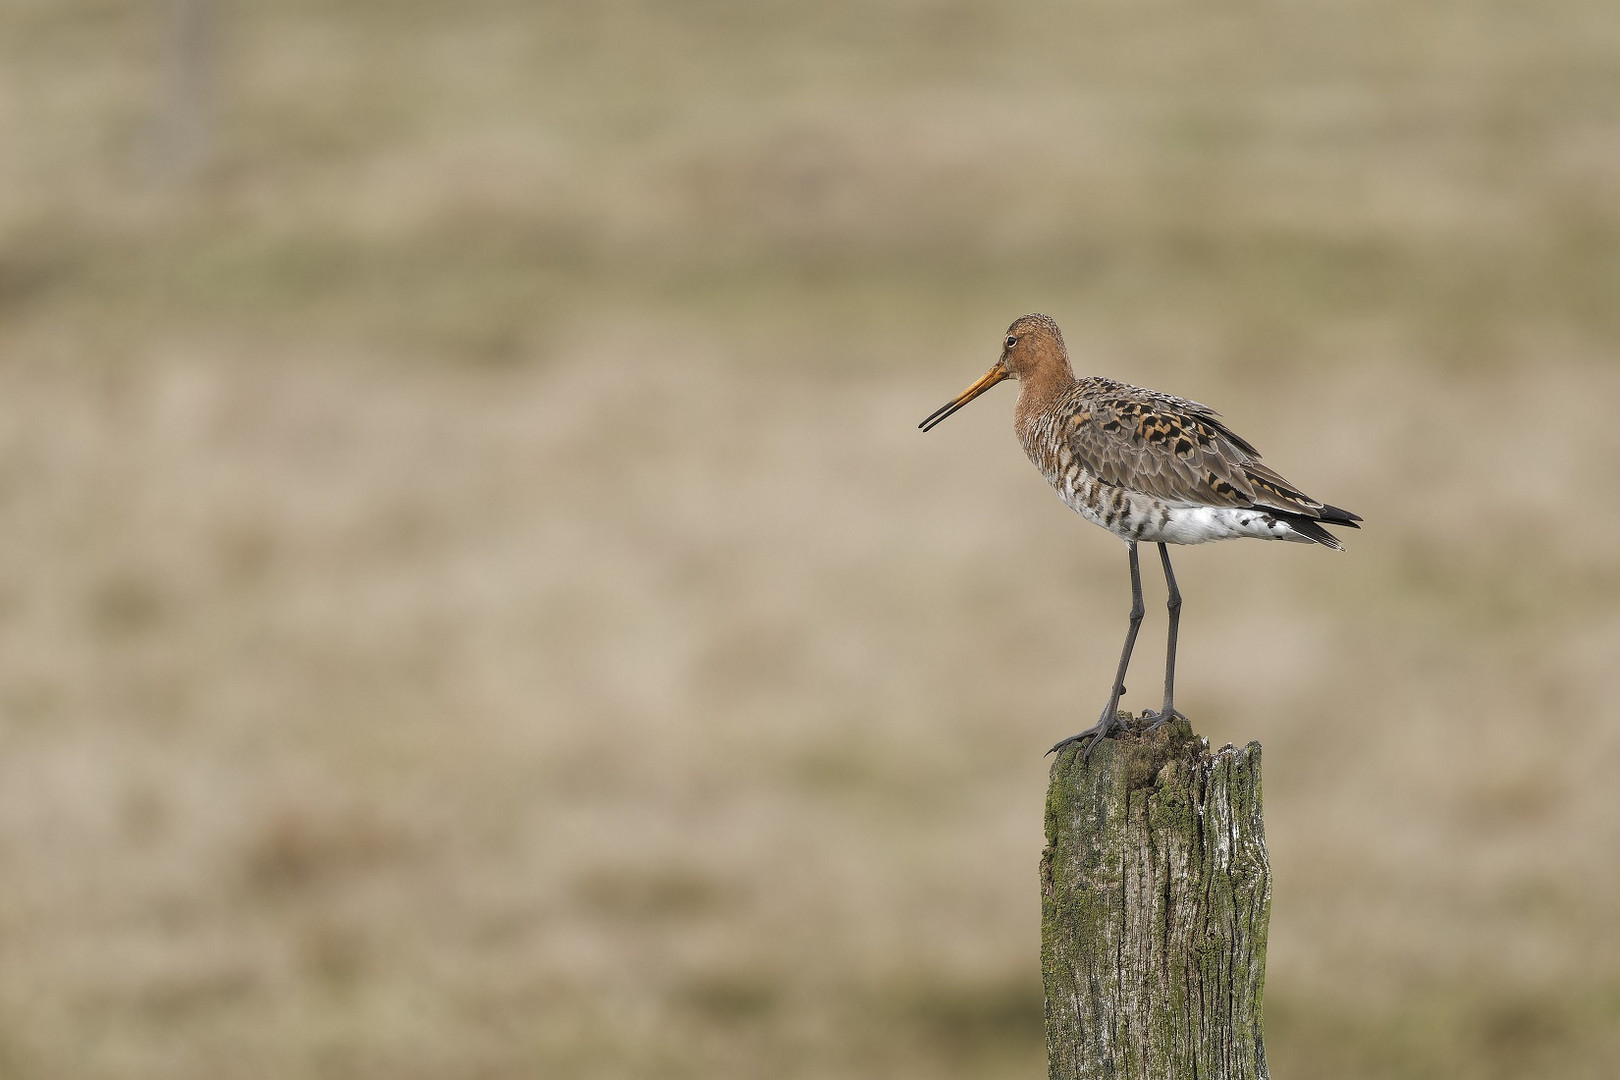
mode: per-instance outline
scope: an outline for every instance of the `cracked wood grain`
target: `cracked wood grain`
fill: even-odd
[[[1213,751],[1182,720],[1147,738],[1106,739],[1088,763],[1072,747],[1053,763],[1046,813],[1047,846],[1042,858],[1043,922],[1042,954],[1050,1080],[1268,1080],[1262,1033],[1262,1002],[1271,888],[1262,817],[1259,744]]]

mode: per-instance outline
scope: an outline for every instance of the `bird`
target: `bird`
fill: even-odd
[[[1263,462],[1256,447],[1225,424],[1215,410],[1198,402],[1100,376],[1076,377],[1058,324],[1049,315],[1034,313],[1015,319],[1002,339],[1000,356],[985,375],[922,421],[918,427],[926,433],[998,383],[1012,378],[1019,383],[1013,426],[1025,453],[1068,507],[1126,542],[1132,594],[1127,633],[1107,704],[1095,726],[1056,743],[1047,754],[1087,741],[1086,758],[1123,723],[1117,715],[1125,678],[1144,610],[1137,544],[1156,543],[1167,585],[1169,619],[1163,699],[1160,710],[1143,712],[1147,735],[1174,719],[1188,719],[1174,707],[1175,662],[1182,601],[1167,547],[1246,537],[1307,543],[1342,552],[1343,543],[1323,526],[1360,528],[1361,516],[1311,498]]]

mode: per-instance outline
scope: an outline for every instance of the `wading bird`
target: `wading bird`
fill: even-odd
[[[1013,424],[1024,451],[1070,508],[1127,543],[1132,600],[1127,633],[1110,697],[1096,725],[1055,745],[1049,753],[1090,738],[1086,756],[1119,725],[1118,709],[1129,661],[1144,611],[1137,543],[1157,543],[1167,584],[1169,621],[1164,696],[1159,712],[1145,711],[1149,732],[1181,714],[1174,709],[1173,690],[1181,596],[1172,571],[1167,545],[1246,537],[1316,543],[1338,551],[1343,547],[1323,524],[1359,528],[1357,515],[1310,498],[1262,462],[1255,447],[1222,423],[1215,411],[1197,402],[1099,377],[1076,379],[1058,325],[1045,314],[1028,314],[1012,323],[1003,339],[1001,356],[984,376],[918,425],[926,432],[994,385],[1011,377],[1020,383]]]

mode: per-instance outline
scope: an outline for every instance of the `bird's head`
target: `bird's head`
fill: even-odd
[[[919,426],[924,432],[931,429],[991,387],[1007,379],[1027,380],[1047,376],[1060,376],[1072,379],[1072,371],[1060,329],[1051,317],[1037,313],[1023,316],[1009,326],[1002,340],[1000,357],[985,375],[959,395],[925,419]]]

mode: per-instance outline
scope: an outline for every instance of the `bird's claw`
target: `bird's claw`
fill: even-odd
[[[1147,708],[1138,719],[1138,729],[1142,735],[1152,735],[1162,728],[1165,724],[1180,720],[1190,723],[1190,719],[1178,710],[1172,707],[1167,711],[1157,711]]]
[[[1052,746],[1045,756],[1056,754],[1072,745],[1090,740],[1083,752],[1083,760],[1088,760],[1101,741],[1117,731],[1128,730],[1138,736],[1152,736],[1167,724],[1178,720],[1192,723],[1186,715],[1173,707],[1168,712],[1145,709],[1140,716],[1135,716],[1124,710],[1119,710],[1113,717],[1101,719],[1091,728],[1062,740]]]
[[[1042,756],[1050,756],[1058,753],[1069,746],[1095,737],[1096,733],[1094,729],[1065,738],[1054,745]]]
[[[1048,756],[1058,753],[1069,746],[1089,739],[1090,743],[1083,752],[1083,760],[1088,760],[1102,740],[1108,737],[1114,730],[1123,728],[1131,719],[1130,713],[1120,711],[1101,719],[1091,728],[1062,740],[1055,744],[1044,756]]]

